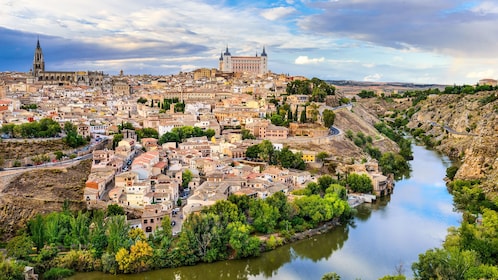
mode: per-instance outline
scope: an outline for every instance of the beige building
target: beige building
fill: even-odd
[[[259,75],[263,75],[268,73],[268,60],[266,52],[264,46],[262,52],[260,56],[256,55],[257,56],[232,56],[227,47],[224,53],[221,53],[219,60],[219,70],[223,72],[244,73],[251,73]]]

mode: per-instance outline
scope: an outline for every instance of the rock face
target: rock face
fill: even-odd
[[[414,114],[409,124],[411,128],[421,127],[428,135],[432,135],[435,142],[441,142],[435,148],[454,159],[460,161],[461,165],[455,178],[460,179],[481,179],[484,190],[491,196],[495,196],[498,191],[497,185],[498,179],[498,100],[483,105],[480,101],[493,92],[481,92],[474,95],[445,95],[431,96],[419,104],[420,110]]]
[[[84,186],[90,171],[90,161],[88,160],[67,169],[50,169],[30,170],[18,175],[10,175],[9,182],[1,191],[0,196],[0,240],[5,240],[15,235],[16,231],[24,227],[29,219],[38,214],[44,214],[60,210],[65,200],[69,200],[71,210],[81,210],[85,209],[85,205],[82,200]]]

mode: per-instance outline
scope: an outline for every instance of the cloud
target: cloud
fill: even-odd
[[[317,2],[309,4],[323,12],[299,19],[298,24],[302,29],[312,33],[316,33],[339,38],[345,37],[367,42],[400,50],[436,52],[455,56],[478,57],[495,56],[498,43],[498,37],[491,34],[498,34],[497,16],[498,6],[495,2],[487,1],[477,5],[472,2],[467,2],[448,0],[435,1],[431,0],[408,1],[386,0],[358,0],[354,1]]]
[[[367,68],[372,68],[376,66],[374,63],[365,63],[361,65],[364,67]]]
[[[297,11],[294,7],[275,7],[277,8],[273,8],[265,10],[261,13],[262,16],[267,19],[271,21],[273,21],[287,16]]]
[[[295,64],[301,65],[304,64],[315,64],[320,63],[325,61],[324,57],[316,58],[310,58],[307,56],[300,56],[295,59]]]
[[[364,81],[379,81],[382,77],[382,75],[378,73],[374,73],[376,74],[369,75],[364,77],[363,80]]]
[[[491,78],[495,78],[496,76],[495,71],[492,69],[488,69],[483,71],[478,71],[470,72],[465,76],[468,78],[476,79]]]
[[[498,14],[498,4],[490,1],[485,1],[472,8],[471,7],[471,11],[476,13],[484,15],[487,14]]]

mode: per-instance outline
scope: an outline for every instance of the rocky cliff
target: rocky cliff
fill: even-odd
[[[0,240],[4,240],[14,235],[16,231],[25,226],[28,220],[38,214],[44,214],[56,211],[60,211],[65,200],[70,201],[70,208],[73,210],[86,209],[82,199],[84,186],[90,172],[91,160],[86,160],[72,167],[53,169],[30,169],[24,173],[1,176],[8,181],[0,189]]]
[[[434,148],[448,155],[453,159],[461,161],[461,165],[455,178],[460,179],[480,179],[485,192],[494,198],[498,193],[498,118],[498,100],[487,103],[482,101],[495,92],[481,92],[471,95],[436,95],[432,96],[416,105],[421,109],[413,115],[408,125],[411,128],[420,128],[432,137],[432,141],[436,144]]]

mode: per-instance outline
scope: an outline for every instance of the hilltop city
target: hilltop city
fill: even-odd
[[[347,101],[341,102],[331,91],[311,102],[308,95],[296,94],[287,96],[284,114],[279,103],[289,83],[309,80],[304,77],[275,74],[268,70],[268,56],[264,47],[260,55],[250,56],[231,56],[228,45],[219,57],[219,69],[201,69],[169,76],[127,75],[122,72],[117,76],[110,76],[101,71],[47,71],[41,44],[37,40],[32,68],[28,73],[2,73],[0,85],[0,111],[3,127],[50,119],[62,126],[72,124],[78,136],[87,140],[87,144],[68,151],[52,153],[38,157],[27,157],[3,160],[6,168],[30,168],[40,166],[54,166],[86,159],[92,159],[91,172],[85,184],[83,199],[89,208],[105,208],[111,204],[120,205],[139,219],[129,221],[133,227],[139,227],[149,235],[160,226],[162,218],[167,215],[177,224],[185,217],[233,194],[264,198],[278,192],[289,194],[293,190],[303,188],[310,182],[316,182],[317,178],[306,165],[315,169],[323,167],[323,157],[337,156],[315,149],[306,149],[306,144],[323,145],[345,133],[332,126],[326,128],[323,116],[330,112],[352,109]],[[392,192],[392,178],[381,173],[375,160],[365,163],[344,165],[339,161],[336,173],[355,171],[367,175],[373,182],[373,194],[382,195]],[[284,151],[296,157],[293,164],[271,165],[269,158],[254,156],[254,147],[271,142],[271,150]],[[6,141],[15,140],[15,135],[4,128],[2,138]],[[65,136],[63,131],[57,137]]]

